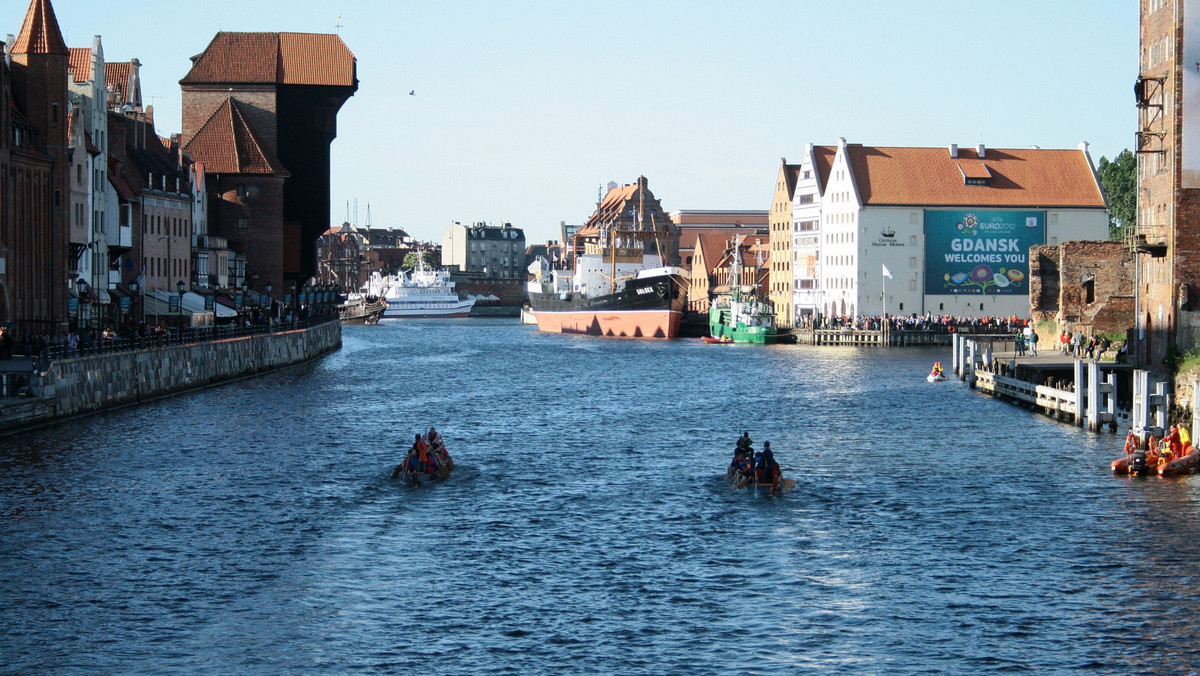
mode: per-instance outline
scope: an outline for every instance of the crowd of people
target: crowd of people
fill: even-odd
[[[434,427],[430,427],[426,435],[417,434],[404,459],[393,471],[392,479],[403,477],[415,485],[420,486],[422,477],[429,479],[444,479],[449,476],[454,464],[445,447],[444,440]]]
[[[880,330],[886,322],[891,331],[911,331],[948,332],[963,329],[999,333],[1020,332],[1029,322],[1016,316],[1006,317],[987,316],[981,317],[959,317],[947,315],[935,315],[931,313],[919,314],[914,313],[906,315],[887,315],[886,319],[873,315],[844,316],[830,315],[805,315],[797,318],[797,328],[829,330],[843,329],[858,330]]]
[[[738,440],[735,449],[733,459],[728,467],[727,474],[737,488],[742,488],[752,482],[769,487],[769,494],[775,495],[793,486],[795,482],[783,478],[780,467],[774,458],[769,441],[764,442],[762,451],[754,452],[753,443],[747,430]]]

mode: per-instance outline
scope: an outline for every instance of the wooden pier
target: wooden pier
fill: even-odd
[[[985,340],[962,335],[953,345],[953,372],[970,387],[1021,406],[1040,411],[1053,418],[1098,432],[1106,430],[1116,433],[1119,423],[1136,432],[1143,442],[1150,435],[1161,438],[1168,425],[1170,398],[1168,383],[1154,380],[1148,371],[1135,369],[1130,365],[1092,359],[1078,359],[1062,354],[1056,349],[1044,350],[1038,355],[1019,355],[1012,349],[997,350]],[[1193,416],[1193,429],[1200,423],[1199,416]]]
[[[813,329],[797,328],[792,331],[800,344],[827,346],[871,346],[875,347],[892,346],[951,346],[955,333],[941,326],[936,330],[863,330],[846,328],[830,329]],[[973,334],[972,337],[980,340],[997,341],[1007,340],[1011,344],[1014,337],[1010,334],[999,335],[981,334]]]

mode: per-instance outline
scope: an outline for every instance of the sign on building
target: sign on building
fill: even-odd
[[[1045,244],[1045,211],[944,211],[926,210],[925,215],[925,247],[926,294],[1027,295],[1029,278],[1029,248]]]

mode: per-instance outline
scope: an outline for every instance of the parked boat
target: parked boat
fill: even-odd
[[[1157,471],[1159,476],[1170,476],[1184,473],[1200,464],[1200,451],[1192,447],[1190,453],[1169,462],[1163,463],[1159,465]]]
[[[381,298],[368,296],[358,293],[352,293],[346,295],[337,307],[340,319],[345,324],[376,324],[387,307],[387,301]]]
[[[528,268],[532,277],[527,286],[531,311],[541,331],[618,337],[671,338],[678,336],[686,298],[688,271],[668,264],[673,236],[666,222],[658,224],[652,209],[646,222],[646,184],[643,176],[636,185],[612,188],[587,224],[576,235],[584,253],[574,257],[573,270],[553,269],[544,257],[538,257]],[[628,217],[629,211],[636,212],[637,218]]]
[[[455,290],[455,282],[451,281],[449,273],[444,270],[431,270],[426,267],[423,256],[417,256],[417,264],[409,275],[401,271],[384,278],[377,272],[373,272],[368,284],[369,293],[381,296],[387,305],[382,314],[382,319],[417,318],[460,318],[467,317],[475,303],[473,299],[461,300]]]
[[[781,335],[776,326],[774,309],[771,303],[758,297],[758,287],[757,283],[762,265],[761,251],[757,254],[752,283],[746,285],[743,280],[742,249],[742,237],[732,239],[728,254],[730,258],[729,273],[729,291],[717,297],[709,308],[709,332],[711,337],[720,339],[728,337],[735,343],[758,343],[763,344],[780,342]]]

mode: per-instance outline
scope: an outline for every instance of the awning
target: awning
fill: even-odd
[[[234,317],[238,315],[236,311],[218,302],[214,302],[212,310],[204,310],[204,296],[190,291],[184,293],[182,307],[184,315],[208,313],[214,313],[217,318]],[[168,291],[155,290],[147,292],[144,298],[146,315],[180,315],[179,310],[171,310],[170,303],[170,297],[179,295]]]

